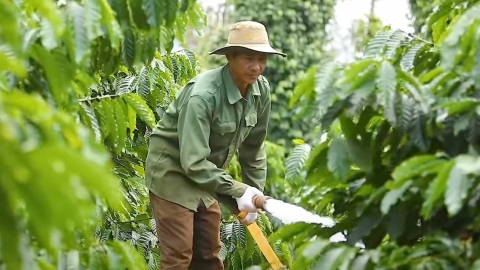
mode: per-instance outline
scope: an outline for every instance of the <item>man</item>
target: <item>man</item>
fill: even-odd
[[[235,215],[242,210],[249,213],[241,222],[247,226],[257,218],[257,210],[252,201],[253,195],[262,195],[266,177],[266,155],[264,145],[270,113],[270,87],[267,80],[261,75],[265,67],[267,54],[287,55],[278,52],[270,46],[266,30],[262,24],[251,21],[241,21],[231,27],[227,45],[209,54],[225,55],[228,61],[227,65],[200,74],[181,89],[152,133],[146,163],[146,182],[150,192],[150,199],[157,226],[157,234],[160,244],[161,270],[215,270],[224,269],[223,263],[219,257],[221,212],[217,200],[228,207]],[[224,171],[237,151],[242,171],[242,182],[236,181]]]

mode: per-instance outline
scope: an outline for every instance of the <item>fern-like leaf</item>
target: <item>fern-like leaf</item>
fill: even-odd
[[[380,32],[371,39],[367,44],[364,55],[364,58],[370,58],[382,53],[386,45],[390,38],[395,32],[394,30],[388,30],[386,31],[382,31]]]
[[[382,62],[379,71],[378,69],[377,86],[381,90],[379,98],[383,106],[385,118],[390,122],[392,126],[396,125],[397,121],[395,109],[396,87],[397,82],[395,69],[392,64],[386,61]]]
[[[332,141],[327,154],[328,160],[327,165],[329,169],[338,179],[342,179],[346,176],[350,169],[350,160],[348,156],[348,147],[346,141],[340,138],[334,138]]]
[[[118,98],[114,100],[114,108],[116,123],[118,130],[118,139],[114,147],[116,154],[120,154],[120,153],[123,149],[125,147],[127,130],[127,122],[128,112],[126,108],[126,105],[122,99]]]
[[[128,67],[132,67],[134,63],[136,55],[136,44],[134,35],[132,30],[128,28],[124,30],[124,38],[122,42],[122,53],[123,61],[126,65]]]
[[[134,83],[135,77],[133,76],[127,76],[125,77],[120,79],[119,85],[118,86],[116,90],[116,92],[118,95],[122,95],[130,92],[133,90],[132,85],[133,81]]]
[[[154,0],[141,0],[142,2],[142,8],[144,12],[147,17],[147,21],[150,26],[153,27],[158,27],[161,23],[161,21],[167,13],[168,12],[165,8],[166,4],[167,6],[170,1]]]
[[[288,157],[286,163],[286,180],[293,180],[300,175],[305,165],[306,160],[307,160],[310,153],[311,149],[310,145],[305,143],[306,144],[302,144],[295,146],[291,153]]]
[[[82,108],[85,112],[85,113],[88,117],[89,118],[88,121],[95,135],[95,138],[98,143],[100,141],[102,136],[100,126],[99,124],[96,116],[94,110],[92,110],[92,108],[83,102],[80,102],[81,109]]]
[[[292,108],[299,101],[302,96],[309,96],[314,92],[315,84],[316,84],[315,73],[317,72],[317,68],[318,67],[314,66],[310,68],[309,68],[303,78],[296,84],[289,102],[289,108]]]
[[[422,152],[426,152],[427,151],[429,147],[429,143],[425,129],[425,127],[426,121],[425,123],[426,118],[420,110],[416,109],[415,109],[413,113],[413,117],[409,127],[410,127],[409,130],[410,138],[414,145],[416,145]]]
[[[386,48],[385,57],[388,59],[394,59],[396,55],[397,49],[401,46],[404,41],[405,43],[405,37],[407,36],[405,32],[398,30],[396,30],[389,39],[386,44]]]
[[[85,20],[85,12],[84,7],[80,5],[76,2],[68,2],[68,11],[72,26],[75,48],[75,62],[80,63],[89,51],[89,47],[88,31],[86,27]]]
[[[176,15],[179,8],[179,1],[164,1],[165,5],[165,15],[166,26],[169,27],[175,22]]]
[[[226,246],[222,240],[221,244],[221,248],[219,253],[219,257],[220,257],[222,261],[225,261],[228,254],[228,250]]]
[[[137,94],[139,95],[144,99],[146,99],[150,91],[150,86],[148,72],[149,74],[149,71],[147,67],[143,67],[135,78],[134,87]]]
[[[401,66],[404,71],[408,71],[412,69],[417,55],[422,48],[426,47],[426,44],[422,42],[423,43],[419,43],[415,44],[409,48],[406,54],[402,57],[401,62]]]
[[[155,124],[155,117],[153,113],[146,103],[141,97],[137,95],[132,93],[127,94],[122,97],[125,101],[136,113],[147,125],[149,128],[153,128]]]
[[[335,62],[334,61],[330,61],[321,66],[315,78],[315,92],[319,94],[324,92],[331,86],[333,82],[335,77],[334,74],[337,66]]]
[[[118,142],[119,137],[118,132],[119,134],[117,123],[115,117],[114,104],[113,106],[114,102],[112,99],[102,99],[101,102],[104,113],[106,124],[108,126],[109,134],[110,145],[114,148],[115,148],[115,146]]]
[[[404,95],[401,104],[401,128],[405,131],[407,131],[412,121],[413,117],[414,105],[415,105],[412,99]]]
[[[337,118],[342,112],[344,108],[347,101],[348,100],[338,100],[330,107],[327,110],[321,117],[321,125],[323,130],[327,130],[330,126]]]
[[[243,226],[240,222],[236,221],[234,224],[234,225],[235,245],[242,259],[244,258],[244,255],[246,251],[246,241],[247,241],[246,237],[246,233],[245,226]]]

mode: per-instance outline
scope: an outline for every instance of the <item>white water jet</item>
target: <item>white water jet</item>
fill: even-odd
[[[285,225],[293,223],[300,222],[320,224],[324,227],[332,227],[336,224],[333,219],[329,217],[322,217],[316,214],[307,211],[301,207],[287,203],[276,199],[270,198],[265,201],[264,210],[268,212],[281,221]]]

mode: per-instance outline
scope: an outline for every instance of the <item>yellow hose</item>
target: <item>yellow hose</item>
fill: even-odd
[[[272,248],[261,230],[256,222],[254,222],[247,226],[246,226],[255,241],[259,247],[261,251],[267,260],[270,264],[273,270],[280,270],[287,269],[282,264]],[[241,212],[238,214],[238,218],[241,219],[245,218],[248,213],[246,212]]]

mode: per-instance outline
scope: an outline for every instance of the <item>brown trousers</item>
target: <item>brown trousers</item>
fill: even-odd
[[[150,192],[150,201],[156,222],[157,234],[160,246],[161,270],[223,270],[224,266],[219,254],[221,248],[220,231],[221,212],[218,202],[217,202],[207,209],[202,201],[196,212],[183,207],[179,205],[162,199]]]

